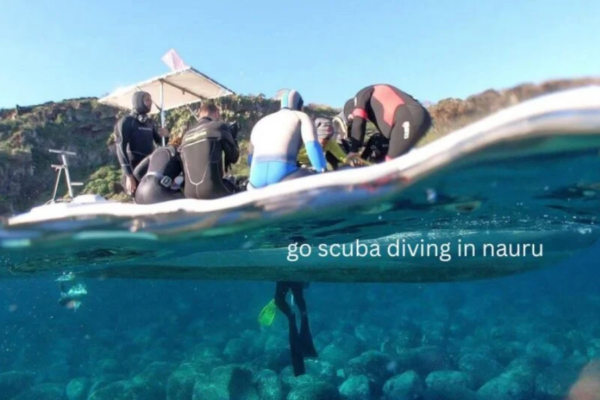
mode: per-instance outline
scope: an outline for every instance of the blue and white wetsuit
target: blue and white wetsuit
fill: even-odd
[[[250,169],[249,188],[261,188],[288,179],[308,175],[308,170],[301,170],[297,163],[298,153],[304,143],[310,162],[317,172],[322,172],[326,171],[326,162],[317,134],[314,122],[308,115],[300,111],[302,107],[302,99],[298,93],[292,90],[282,98],[282,109],[259,120],[252,130],[250,141],[252,149],[249,158]]]

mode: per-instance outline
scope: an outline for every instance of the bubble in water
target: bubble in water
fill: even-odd
[[[16,304],[12,304],[8,306],[8,311],[12,313],[13,312],[14,312],[18,309],[18,305]]]

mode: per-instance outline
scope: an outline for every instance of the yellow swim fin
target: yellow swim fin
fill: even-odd
[[[261,311],[258,317],[258,320],[261,326],[269,326],[272,324],[276,314],[277,310],[274,300],[271,300]]]

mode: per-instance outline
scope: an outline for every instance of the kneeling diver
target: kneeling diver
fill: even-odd
[[[250,173],[248,189],[261,188],[286,180],[307,176],[313,173],[307,169],[300,168],[297,163],[297,158],[302,145],[304,144],[310,162],[317,172],[326,172],[326,161],[316,133],[314,122],[306,113],[302,112],[303,100],[300,94],[294,90],[285,90],[281,93],[281,110],[266,116],[257,122],[252,131],[250,140],[251,148],[248,160],[250,167]]]
[[[135,192],[135,199],[137,204],[151,204],[185,198],[180,187],[181,182],[176,182],[183,179],[179,176],[182,174],[182,163],[174,143],[171,143],[169,146],[158,148],[149,156],[144,159],[136,168],[133,173],[136,179],[139,183]]]

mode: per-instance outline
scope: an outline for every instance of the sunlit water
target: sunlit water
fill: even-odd
[[[598,399],[600,351],[600,246],[596,245],[591,251],[556,268],[501,279],[458,284],[312,284],[307,291],[312,330],[319,353],[318,361],[307,361],[307,376],[293,378],[290,367],[286,325],[280,313],[271,327],[260,328],[256,316],[273,295],[272,283],[213,283],[197,281],[161,281],[83,280],[89,293],[77,310],[59,306],[59,284],[45,279],[0,281],[0,399],[335,399],[466,399],[470,398],[505,399]],[[584,396],[589,389],[593,397]]]

